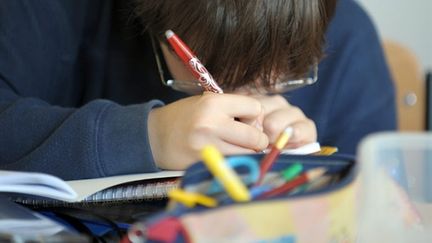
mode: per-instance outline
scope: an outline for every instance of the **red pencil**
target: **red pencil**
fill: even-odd
[[[291,127],[287,127],[279,136],[275,143],[272,146],[271,151],[267,154],[265,156],[262,160],[260,168],[260,175],[258,180],[256,184],[257,185],[261,184],[262,181],[265,175],[274,163],[282,150],[288,142],[293,132],[293,128]]]
[[[165,34],[168,41],[176,53],[186,66],[188,66],[193,75],[197,78],[204,90],[216,93],[223,93],[222,89],[219,87],[211,75],[208,71],[196,56],[184,42],[171,30],[166,30]]]
[[[299,186],[314,180],[315,179],[325,174],[326,170],[324,167],[320,167],[312,169],[311,169],[301,174],[295,178],[278,187],[264,193],[257,198],[266,198],[284,194],[294,189]]]

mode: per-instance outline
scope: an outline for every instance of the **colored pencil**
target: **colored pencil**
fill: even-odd
[[[324,167],[319,167],[317,168],[311,169],[303,173],[292,180],[291,180],[280,186],[273,189],[262,194],[259,198],[267,198],[285,194],[289,192],[297,187],[314,180],[325,174],[326,170]]]
[[[257,185],[261,184],[264,177],[267,172],[271,167],[274,163],[279,155],[280,155],[281,151],[285,146],[288,142],[293,132],[293,128],[291,127],[287,127],[279,136],[275,143],[273,144],[271,149],[269,153],[265,155],[263,159],[262,160],[260,167],[260,175],[258,180],[256,184]]]

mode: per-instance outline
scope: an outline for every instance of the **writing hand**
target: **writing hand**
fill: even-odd
[[[206,92],[202,95],[189,97],[159,108],[153,109],[149,115],[148,127],[150,143],[155,161],[160,168],[169,169],[183,169],[192,163],[200,159],[199,153],[203,146],[210,144],[214,145],[224,154],[228,154],[251,153],[265,149],[268,145],[268,138],[266,134],[256,126],[250,124],[258,124],[263,116],[263,108],[261,102],[254,98],[240,95],[230,94],[215,94]],[[241,122],[241,120],[246,120],[250,122]]]

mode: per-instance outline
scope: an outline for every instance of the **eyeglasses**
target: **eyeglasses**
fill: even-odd
[[[267,94],[280,94],[310,85],[314,84],[318,79],[318,64],[314,64],[307,75],[303,78],[295,79],[291,79],[280,77],[275,80],[269,87],[262,85],[258,82],[248,86],[242,87],[239,90],[245,91],[250,93]],[[178,91],[192,95],[200,94],[204,91],[200,83],[196,80],[180,80],[168,79],[166,75],[168,71],[167,65],[164,60],[162,51],[160,47],[152,37],[151,39],[153,51],[159,74],[162,84],[171,88]],[[230,90],[223,90],[226,92],[230,92]]]

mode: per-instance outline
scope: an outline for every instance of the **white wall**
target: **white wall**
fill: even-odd
[[[412,49],[420,61],[424,70],[432,71],[432,0],[357,0],[366,10],[372,18],[376,25],[382,39],[390,39],[395,40]]]

